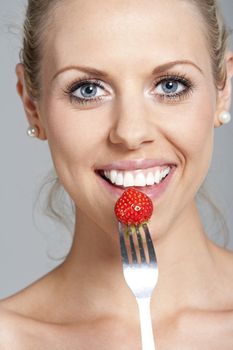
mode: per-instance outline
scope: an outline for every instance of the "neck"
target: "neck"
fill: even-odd
[[[172,313],[176,313],[183,308],[190,308],[206,304],[206,298],[208,297],[210,281],[213,282],[213,274],[215,270],[215,263],[213,254],[214,246],[207,238],[202,227],[196,206],[193,202],[177,220],[170,231],[166,233],[166,237],[156,239],[155,246],[158,261],[159,273],[159,279],[152,298],[152,308],[157,318],[161,319]],[[91,305],[95,316],[99,309],[101,313],[120,313],[132,318],[132,312],[137,319],[137,310],[134,298],[124,280],[122,270],[117,232],[112,235],[102,231],[99,227],[85,216],[77,212],[78,220],[76,224],[74,240],[71,250],[66,260],[61,266],[59,270],[65,283],[66,288],[72,296],[72,300],[84,300],[83,305]]]

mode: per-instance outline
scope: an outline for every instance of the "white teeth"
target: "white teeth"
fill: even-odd
[[[116,181],[117,175],[117,171],[116,170],[112,170],[111,169],[110,174],[109,178],[107,175],[107,179],[108,177],[112,183],[114,184]]]
[[[119,172],[117,175],[115,183],[116,185],[123,186],[124,181],[123,174],[124,173]]]
[[[163,172],[161,170],[160,175],[160,176],[159,183],[160,183],[163,178]]]
[[[152,172],[150,172],[147,174],[146,181],[146,185],[154,185],[154,177]]]
[[[136,186],[140,187],[149,186],[156,184],[159,184],[169,173],[171,169],[169,166],[167,167],[162,167],[164,168],[157,167],[149,169],[140,170],[132,171],[116,171],[118,170],[104,171],[104,174],[106,178],[107,178],[114,184],[125,187]]]
[[[159,184],[159,183],[161,179],[161,173],[159,169],[158,168],[155,172],[154,177],[154,183]]]
[[[125,187],[134,186],[134,178],[132,173],[128,172],[127,171],[124,175],[124,181],[123,186]]]
[[[169,174],[170,170],[170,168],[168,167],[162,171],[162,178],[163,178],[167,175]]]
[[[146,186],[146,181],[145,177],[143,173],[138,173],[137,175],[136,173],[134,184],[134,186],[142,186],[140,187]]]

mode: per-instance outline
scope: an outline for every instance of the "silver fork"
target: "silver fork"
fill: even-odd
[[[153,290],[157,283],[158,277],[158,269],[156,256],[153,244],[147,224],[142,224],[145,235],[145,250],[144,248],[142,236],[138,226],[136,226],[136,234],[139,251],[139,255],[137,253],[132,232],[128,227],[129,233],[127,238],[122,224],[119,221],[118,225],[118,229],[123,270],[125,280],[135,297],[138,305],[140,321],[142,350],[155,350],[155,346],[153,332],[150,308],[150,301]],[[130,246],[129,253],[127,251],[126,239],[129,239]]]

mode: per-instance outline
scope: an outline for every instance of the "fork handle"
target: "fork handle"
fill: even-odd
[[[153,332],[151,316],[150,307],[150,297],[148,298],[136,298],[139,310],[140,321],[141,335],[142,346],[142,350],[155,350],[155,346]]]

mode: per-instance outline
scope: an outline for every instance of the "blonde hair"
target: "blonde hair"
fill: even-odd
[[[20,59],[24,66],[26,83],[28,91],[32,97],[40,98],[40,63],[43,58],[44,43],[46,42],[45,35],[52,23],[52,13],[56,11],[56,8],[63,0],[28,0],[28,4],[26,14],[24,25],[23,46],[20,56]],[[182,0],[196,6],[203,18],[206,28],[207,42],[212,62],[214,80],[217,88],[222,88],[225,82],[226,76],[225,56],[229,33],[216,0]]]
[[[21,62],[24,66],[27,89],[30,95],[35,98],[39,98],[41,93],[41,88],[40,83],[41,79],[40,68],[46,41],[45,35],[48,30],[53,24],[53,18],[52,14],[56,12],[56,7],[64,2],[61,0],[28,0],[28,3],[24,25],[23,45],[20,56]],[[204,22],[206,30],[204,34],[207,40],[206,40],[210,54],[212,65],[213,76],[216,88],[220,89],[224,87],[226,78],[226,71],[225,56],[228,43],[229,31],[226,25],[216,0],[179,0],[191,3],[200,13]],[[56,208],[56,198],[60,196],[61,188],[58,177],[54,176],[49,181],[52,185],[49,194],[48,202],[46,213],[62,222],[66,222],[63,218],[62,208]]]
[[[26,85],[29,95],[35,98],[39,98],[40,94],[40,80],[41,76],[40,71],[40,62],[43,60],[44,44],[46,42],[45,33],[47,33],[50,27],[51,23],[52,14],[56,9],[56,7],[61,0],[28,0],[28,2],[23,29],[23,46],[20,52],[20,61],[24,66]]]
[[[230,35],[231,31],[226,25],[218,4],[217,0],[188,0],[196,6],[201,14],[204,21],[206,28],[206,37],[212,63],[212,69],[215,82],[218,89],[223,89],[225,84],[226,78],[226,68],[225,55],[227,50],[228,44],[228,39]]]

